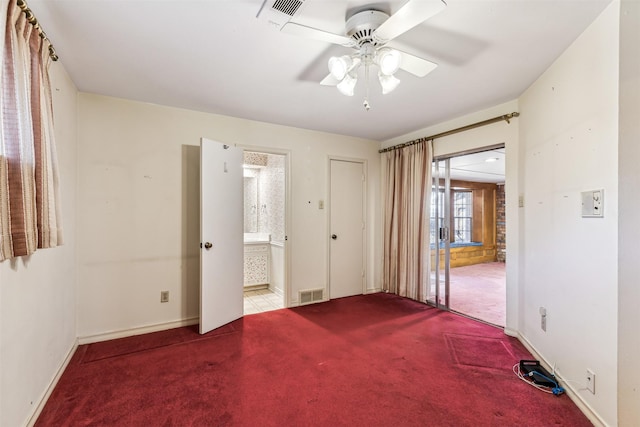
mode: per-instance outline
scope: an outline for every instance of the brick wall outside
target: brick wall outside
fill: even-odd
[[[496,199],[496,221],[497,233],[496,237],[497,249],[497,260],[500,262],[506,262],[506,223],[505,190],[504,184],[502,184],[497,186]]]

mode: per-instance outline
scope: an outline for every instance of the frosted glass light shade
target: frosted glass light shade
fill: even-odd
[[[401,58],[400,52],[392,49],[386,48],[381,48],[377,53],[377,62],[381,73],[387,76],[391,76],[398,70],[400,66]]]
[[[343,80],[352,67],[353,63],[352,59],[348,56],[345,55],[340,57],[331,57],[328,62],[328,67],[331,74],[336,80]]]
[[[347,74],[337,86],[337,89],[344,95],[349,96],[353,96],[355,87],[357,82],[357,78]]]
[[[382,87],[382,93],[385,94],[392,92],[399,84],[401,81],[392,75],[385,75],[380,72],[378,75],[380,83]]]

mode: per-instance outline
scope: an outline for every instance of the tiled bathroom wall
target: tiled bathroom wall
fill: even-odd
[[[259,223],[258,227],[260,232],[269,232],[271,235],[271,240],[275,242],[284,242],[285,230],[285,156],[268,154],[267,157],[267,167],[260,171],[259,197],[260,208]]]
[[[244,233],[251,233],[258,232],[258,224],[257,220],[258,208],[258,182],[260,170],[258,169],[244,169]]]
[[[244,164],[258,166],[258,168],[247,168],[244,173],[245,177],[245,207],[244,216],[245,232],[270,233],[273,241],[284,242],[285,228],[285,156],[279,155],[260,153],[245,152]]]

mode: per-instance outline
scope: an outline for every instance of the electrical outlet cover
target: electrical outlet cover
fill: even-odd
[[[587,373],[586,381],[587,389],[593,394],[595,394],[595,373],[589,369],[588,368]]]
[[[161,295],[160,302],[162,303],[169,302],[169,291],[161,291]]]

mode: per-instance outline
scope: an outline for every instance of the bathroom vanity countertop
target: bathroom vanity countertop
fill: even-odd
[[[257,245],[264,244],[268,244],[271,242],[268,240],[244,240],[244,244],[247,245]]]
[[[272,236],[268,233],[244,233],[244,244],[261,244],[270,243],[271,237]]]

